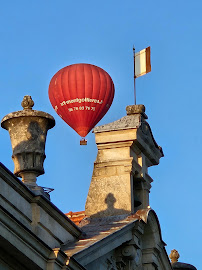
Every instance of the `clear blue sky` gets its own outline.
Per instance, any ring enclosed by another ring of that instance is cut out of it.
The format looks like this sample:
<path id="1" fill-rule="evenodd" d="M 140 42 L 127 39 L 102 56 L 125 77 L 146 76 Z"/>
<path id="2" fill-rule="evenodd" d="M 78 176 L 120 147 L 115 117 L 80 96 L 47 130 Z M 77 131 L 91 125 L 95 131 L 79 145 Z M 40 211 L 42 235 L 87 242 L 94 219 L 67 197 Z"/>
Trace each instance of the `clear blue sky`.
<path id="1" fill-rule="evenodd" d="M 93 133 L 88 134 L 88 147 L 79 147 L 79 136 L 60 119 L 52 108 L 48 98 L 48 86 L 51 78 L 61 68 L 68 65 L 81 62 L 94 64 L 106 70 L 111 76 L 114 82 L 116 91 L 114 101 L 109 111 L 99 124 L 109 123 L 120 118 L 125 115 L 125 107 L 134 103 L 133 84 L 133 61 L 132 48 L 134 43 L 137 51 L 151 45 L 152 73 L 137 79 L 137 103 L 145 105 L 149 123 L 158 144 L 162 146 L 165 156 L 161 161 L 159 166 L 150 169 L 150 174 L 154 180 L 151 192 L 151 206 L 156 212 L 159 218 L 162 230 L 163 239 L 167 244 L 168 254 L 173 247 L 178 250 L 181 255 L 180 261 L 194 264 L 200 270 L 201 264 L 202 220 L 200 210 L 201 204 L 202 177 L 200 171 L 202 160 L 202 131 L 201 124 L 202 108 L 201 104 L 202 66 L 202 21 L 201 16 L 202 2 L 198 0 L 192 2 L 185 0 L 157 1 L 91 1 L 50 0 L 38 1 L 13 0 L 0 2 L 0 62 L 1 118 L 8 113 L 21 109 L 20 103 L 24 95 L 31 95 L 35 103 L 34 109 L 42 110 L 48 112 L 56 118 L 56 127 L 48 132 L 45 166 L 46 174 L 38 178 L 38 184 L 42 186 L 51 187 L 56 190 L 50 194 L 53 201 L 63 212 L 84 210 L 85 202 L 90 182 L 97 151 Z M 0 129 L 1 160 L 9 169 L 13 170 L 10 140 L 7 131 Z"/>

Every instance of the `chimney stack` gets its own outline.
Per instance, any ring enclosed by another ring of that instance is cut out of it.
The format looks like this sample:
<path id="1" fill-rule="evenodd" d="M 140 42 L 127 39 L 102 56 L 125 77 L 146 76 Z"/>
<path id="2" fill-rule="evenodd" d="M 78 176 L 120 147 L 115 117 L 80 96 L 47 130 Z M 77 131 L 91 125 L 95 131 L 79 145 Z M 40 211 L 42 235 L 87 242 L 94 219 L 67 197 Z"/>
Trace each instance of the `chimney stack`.
<path id="1" fill-rule="evenodd" d="M 2 119 L 1 124 L 2 128 L 8 130 L 10 137 L 13 151 L 12 158 L 15 166 L 14 171 L 15 175 L 22 178 L 22 182 L 33 191 L 45 195 L 43 189 L 36 184 L 36 178 L 40 175 L 44 174 L 43 163 L 45 159 L 45 146 L 47 131 L 55 126 L 55 121 L 53 117 L 49 114 L 41 111 L 32 110 L 33 105 L 34 107 L 34 102 L 30 96 L 24 96 L 22 103 L 23 110 L 19 111 L 13 112 L 7 115 Z"/>
<path id="2" fill-rule="evenodd" d="M 149 195 L 152 179 L 148 173 L 148 167 L 158 164 L 160 159 L 163 155 L 163 152 L 154 139 L 149 125 L 146 120 L 145 105 L 133 105 L 126 107 L 127 115 L 116 121 L 102 126 L 96 127 L 94 130 L 96 143 L 98 148 L 98 152 L 96 160 L 94 164 L 94 169 L 85 208 L 85 215 L 93 217 L 100 217 L 134 213 L 139 209 L 146 209 L 149 205 Z"/>

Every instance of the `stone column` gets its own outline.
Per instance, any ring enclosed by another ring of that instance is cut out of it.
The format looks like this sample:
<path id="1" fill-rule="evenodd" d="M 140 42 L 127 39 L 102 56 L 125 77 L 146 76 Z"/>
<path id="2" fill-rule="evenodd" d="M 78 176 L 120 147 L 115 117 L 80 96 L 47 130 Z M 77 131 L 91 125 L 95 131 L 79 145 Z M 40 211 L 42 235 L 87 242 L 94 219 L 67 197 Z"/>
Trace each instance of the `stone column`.
<path id="1" fill-rule="evenodd" d="M 45 146 L 47 131 L 55 126 L 55 121 L 53 117 L 47 113 L 40 111 L 32 110 L 34 103 L 30 96 L 25 96 L 21 104 L 22 104 L 23 110 L 14 112 L 7 115 L 2 119 L 1 123 L 1 127 L 9 131 L 12 147 L 13 153 L 12 158 L 15 166 L 14 171 L 15 175 L 22 178 L 22 182 L 27 185 L 31 190 L 37 190 L 36 177 L 44 173 L 43 163 L 45 158 Z"/>

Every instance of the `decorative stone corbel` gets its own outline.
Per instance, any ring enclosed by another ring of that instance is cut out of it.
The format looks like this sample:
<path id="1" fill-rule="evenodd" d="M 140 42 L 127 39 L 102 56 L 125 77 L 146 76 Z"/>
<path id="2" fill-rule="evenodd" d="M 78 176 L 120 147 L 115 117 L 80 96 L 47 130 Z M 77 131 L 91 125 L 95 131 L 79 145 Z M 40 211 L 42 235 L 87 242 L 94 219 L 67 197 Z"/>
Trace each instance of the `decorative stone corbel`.
<path id="1" fill-rule="evenodd" d="M 132 245 L 126 245 L 122 250 L 122 255 L 128 259 L 128 260 L 132 260 L 136 257 L 137 249 Z"/>
<path id="2" fill-rule="evenodd" d="M 131 270 L 141 269 L 141 262 L 142 254 L 140 249 L 135 247 L 135 246 L 131 244 L 124 246 L 124 247 L 121 252 L 123 256 L 123 260 L 125 261 L 129 268 Z"/>

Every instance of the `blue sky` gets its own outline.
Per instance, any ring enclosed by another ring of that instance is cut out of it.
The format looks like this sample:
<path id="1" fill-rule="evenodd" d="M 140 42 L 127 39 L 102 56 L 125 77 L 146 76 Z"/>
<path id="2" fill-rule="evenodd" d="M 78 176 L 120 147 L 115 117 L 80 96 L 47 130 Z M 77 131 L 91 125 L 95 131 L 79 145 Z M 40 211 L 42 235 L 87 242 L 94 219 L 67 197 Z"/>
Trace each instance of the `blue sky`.
<path id="1" fill-rule="evenodd" d="M 202 54 L 202 23 L 201 18 L 202 2 L 197 0 L 191 2 L 186 0 L 156 1 L 97 1 L 43 0 L 27 1 L 23 0 L 17 1 L 3 1 L 0 5 L 0 58 L 1 118 L 8 113 L 21 109 L 20 103 L 24 95 L 31 95 L 35 103 L 34 109 L 42 110 L 48 112 L 56 118 L 56 127 L 49 131 L 47 139 L 45 167 L 46 174 L 38 178 L 38 184 L 56 189 L 51 194 L 52 200 L 63 212 L 84 210 L 86 198 L 97 152 L 93 133 L 88 134 L 88 147 L 79 147 L 79 136 L 60 119 L 54 111 L 48 99 L 48 86 L 52 77 L 57 71 L 65 66 L 75 63 L 88 63 L 96 65 L 106 70 L 113 79 L 115 86 L 115 96 L 113 104 L 104 118 L 100 121 L 99 125 L 115 121 L 125 115 L 125 106 L 134 104 L 133 83 L 133 59 L 132 48 L 135 44 L 136 52 L 151 45 L 152 73 L 137 79 L 137 103 L 145 105 L 149 123 L 158 144 L 162 146 L 165 156 L 161 160 L 159 165 L 150 169 L 150 174 L 154 180 L 151 191 L 151 206 L 156 212 L 159 218 L 162 230 L 163 239 L 167 244 L 168 254 L 173 247 L 178 250 L 181 255 L 180 261 L 194 264 L 200 270 L 201 262 L 202 221 L 200 213 L 202 181 L 200 172 L 202 157 L 202 133 L 201 122 L 202 108 L 201 104 L 202 94 L 201 88 L 202 82 L 201 70 Z M 1 160 L 9 169 L 13 170 L 10 140 L 7 131 L 0 129 Z"/>

